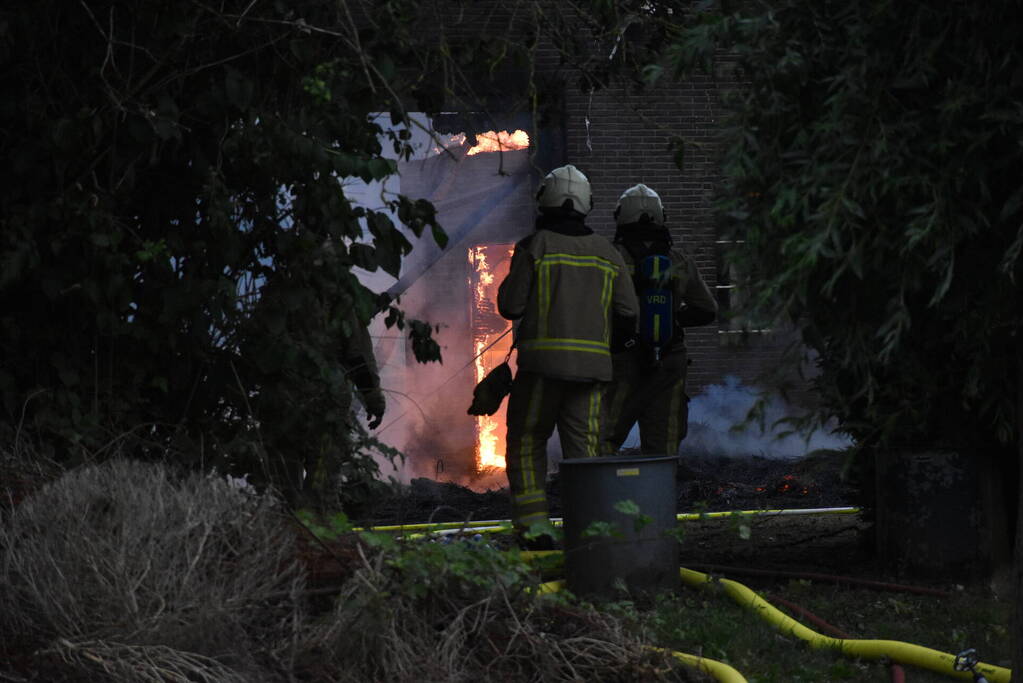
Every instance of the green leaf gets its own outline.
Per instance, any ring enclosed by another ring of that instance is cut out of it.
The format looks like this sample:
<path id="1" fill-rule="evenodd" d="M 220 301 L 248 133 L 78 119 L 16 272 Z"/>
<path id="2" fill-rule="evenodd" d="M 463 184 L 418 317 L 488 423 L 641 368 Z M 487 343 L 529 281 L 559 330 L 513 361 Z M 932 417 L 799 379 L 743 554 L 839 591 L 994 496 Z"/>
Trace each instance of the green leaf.
<path id="1" fill-rule="evenodd" d="M 616 502 L 613 507 L 617 511 L 628 516 L 636 516 L 640 514 L 640 509 L 637 503 L 631 499 L 627 499 Z"/>
<path id="2" fill-rule="evenodd" d="M 449 239 L 445 231 L 438 225 L 435 222 L 431 227 L 434 240 L 439 248 L 443 249 L 447 246 Z"/>
<path id="3" fill-rule="evenodd" d="M 846 209 L 855 216 L 861 219 L 867 219 L 862 207 L 858 203 L 847 197 L 843 197 L 842 202 Z"/>
<path id="4" fill-rule="evenodd" d="M 580 534 L 580 538 L 585 539 L 608 538 L 623 538 L 624 535 L 618 526 L 612 523 L 603 521 L 592 521 Z"/>
<path id="5" fill-rule="evenodd" d="M 557 540 L 561 538 L 561 532 L 553 526 L 549 520 L 542 521 L 533 523 L 523 534 L 526 539 L 533 540 L 544 536 L 548 536 L 553 539 Z"/>
<path id="6" fill-rule="evenodd" d="M 370 177 L 374 180 L 381 180 L 397 172 L 396 163 L 390 159 L 377 157 L 369 160 L 367 164 Z"/>
<path id="7" fill-rule="evenodd" d="M 399 277 L 402 257 L 409 253 L 412 247 L 406 238 L 396 229 L 388 216 L 380 212 L 370 212 L 367 216 L 367 220 L 370 231 L 374 238 L 374 245 L 376 252 L 376 261 L 383 270 L 394 277 Z"/>
<path id="8" fill-rule="evenodd" d="M 653 86 L 663 76 L 664 68 L 658 64 L 649 64 L 642 68 L 641 78 L 644 84 L 648 87 Z"/>
<path id="9" fill-rule="evenodd" d="M 644 514 L 638 514 L 634 520 L 633 524 L 633 528 L 636 533 L 638 533 L 653 522 L 653 518 L 651 516 Z"/>
<path id="10" fill-rule="evenodd" d="M 376 271 L 378 266 L 375 249 L 370 245 L 359 243 L 353 243 L 349 248 L 349 254 L 351 255 L 354 265 L 371 272 Z"/>

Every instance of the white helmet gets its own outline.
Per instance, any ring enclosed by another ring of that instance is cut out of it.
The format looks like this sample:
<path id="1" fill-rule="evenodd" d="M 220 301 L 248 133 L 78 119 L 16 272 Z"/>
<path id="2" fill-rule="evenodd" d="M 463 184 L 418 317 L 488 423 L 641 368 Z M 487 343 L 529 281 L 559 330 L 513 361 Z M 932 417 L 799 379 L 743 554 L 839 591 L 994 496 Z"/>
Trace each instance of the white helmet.
<path id="1" fill-rule="evenodd" d="M 618 201 L 614 214 L 618 226 L 644 222 L 663 225 L 665 221 L 664 209 L 659 195 L 641 182 L 623 192 Z"/>
<path id="2" fill-rule="evenodd" d="M 590 184 L 587 177 L 573 165 L 569 164 L 555 169 L 545 176 L 536 195 L 539 208 L 544 209 L 569 208 L 583 215 L 589 213 L 592 208 L 592 198 Z"/>

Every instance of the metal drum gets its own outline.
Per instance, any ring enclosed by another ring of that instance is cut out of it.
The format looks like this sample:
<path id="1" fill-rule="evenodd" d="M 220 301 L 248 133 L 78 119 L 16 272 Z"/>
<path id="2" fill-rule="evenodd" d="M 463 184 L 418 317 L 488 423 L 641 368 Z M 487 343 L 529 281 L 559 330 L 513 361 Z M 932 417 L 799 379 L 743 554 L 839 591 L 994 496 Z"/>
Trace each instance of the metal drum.
<path id="1" fill-rule="evenodd" d="M 568 458 L 560 463 L 564 527 L 565 565 L 567 588 L 579 596 L 622 597 L 622 588 L 631 595 L 677 589 L 679 582 L 678 542 L 672 533 L 676 526 L 676 473 L 678 461 L 677 456 Z"/>

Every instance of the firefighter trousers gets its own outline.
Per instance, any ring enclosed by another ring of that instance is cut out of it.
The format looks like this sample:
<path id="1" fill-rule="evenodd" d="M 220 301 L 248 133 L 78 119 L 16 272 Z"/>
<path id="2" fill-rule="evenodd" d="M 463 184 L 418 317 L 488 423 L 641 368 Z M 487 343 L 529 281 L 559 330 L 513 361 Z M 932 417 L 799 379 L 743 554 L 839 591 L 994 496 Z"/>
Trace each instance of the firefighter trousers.
<path id="1" fill-rule="evenodd" d="M 605 429 L 603 439 L 604 454 L 613 454 L 622 446 L 634 425 L 639 422 L 640 446 L 641 452 L 646 455 L 676 455 L 687 433 L 688 421 L 688 397 L 686 393 L 687 354 L 685 348 L 667 352 L 657 365 L 652 367 L 645 362 L 640 353 L 632 351 L 614 355 L 614 378 L 605 397 L 606 412 L 604 417 Z"/>
<path id="2" fill-rule="evenodd" d="M 520 371 L 515 377 L 510 394 L 507 415 L 506 469 L 512 498 L 512 519 L 517 531 L 526 531 L 532 524 L 549 520 L 546 492 L 547 456 L 546 443 L 557 426 L 564 458 L 596 457 L 601 454 L 601 406 L 606 383 L 594 381 L 568 381 Z"/>

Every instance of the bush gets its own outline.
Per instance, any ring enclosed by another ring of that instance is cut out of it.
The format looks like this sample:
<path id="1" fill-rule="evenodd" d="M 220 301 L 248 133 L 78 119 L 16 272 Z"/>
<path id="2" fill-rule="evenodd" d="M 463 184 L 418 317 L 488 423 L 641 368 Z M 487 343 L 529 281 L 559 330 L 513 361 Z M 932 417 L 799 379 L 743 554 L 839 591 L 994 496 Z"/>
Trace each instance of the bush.
<path id="1" fill-rule="evenodd" d="M 625 628 L 623 621 L 558 595 L 536 596 L 536 577 L 516 553 L 502 552 L 485 543 L 451 542 L 397 543 L 385 537 L 369 538 L 378 547 L 364 554 L 365 563 L 342 587 L 333 612 L 304 636 L 300 658 L 324 670 L 303 672 L 316 681 L 326 672 L 332 681 L 384 680 L 397 682 L 554 681 L 600 680 L 605 681 L 706 681 L 699 673 L 673 663 L 667 653 L 647 647 L 646 631 Z"/>
<path id="2" fill-rule="evenodd" d="M 121 665 L 103 667 L 113 680 L 150 680 L 143 672 L 175 662 L 196 677 L 181 680 L 232 680 L 227 671 L 238 670 L 238 680 L 259 680 L 289 654 L 294 629 L 300 619 L 299 598 L 305 581 L 294 560 L 293 537 L 272 498 L 251 495 L 220 479 L 200 475 L 179 476 L 165 466 L 122 460 L 75 469 L 18 504 L 0 531 L 0 623 L 7 634 L 48 643 L 68 663 L 95 667 L 107 660 Z M 137 666 L 125 666 L 130 656 Z"/>

